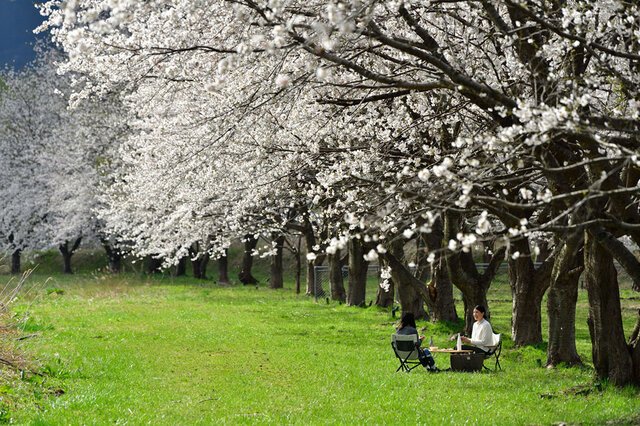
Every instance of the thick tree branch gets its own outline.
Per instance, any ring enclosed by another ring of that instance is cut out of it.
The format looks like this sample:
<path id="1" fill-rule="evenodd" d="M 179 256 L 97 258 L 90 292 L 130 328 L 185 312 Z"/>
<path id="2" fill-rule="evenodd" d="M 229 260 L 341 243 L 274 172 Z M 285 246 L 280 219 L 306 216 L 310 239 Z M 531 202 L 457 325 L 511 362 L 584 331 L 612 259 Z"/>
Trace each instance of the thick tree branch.
<path id="1" fill-rule="evenodd" d="M 411 92 L 408 90 L 403 90 L 399 91 L 393 92 L 377 95 L 364 97 L 359 99 L 318 99 L 318 104 L 330 104 L 342 106 L 353 106 L 362 104 L 370 102 L 374 102 L 382 100 L 392 99 L 408 95 Z"/>
<path id="2" fill-rule="evenodd" d="M 597 227 L 589 232 L 595 237 L 597 242 L 612 256 L 614 257 L 630 276 L 633 282 L 633 289 L 636 291 L 640 291 L 640 261 L 612 234 L 601 227 Z"/>

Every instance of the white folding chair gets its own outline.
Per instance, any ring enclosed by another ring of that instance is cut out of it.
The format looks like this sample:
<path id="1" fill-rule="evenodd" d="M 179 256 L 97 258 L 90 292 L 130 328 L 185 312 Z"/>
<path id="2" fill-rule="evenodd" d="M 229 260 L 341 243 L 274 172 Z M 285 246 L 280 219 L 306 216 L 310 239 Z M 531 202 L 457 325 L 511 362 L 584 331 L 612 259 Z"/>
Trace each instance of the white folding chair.
<path id="1" fill-rule="evenodd" d="M 490 371 L 497 371 L 499 368 L 501 371 L 501 366 L 499 360 L 501 352 L 502 345 L 501 334 L 493 334 L 493 345 L 489 346 L 489 350 L 485 354 L 485 360 L 495 356 L 495 364 L 493 370 L 483 365 L 484 368 Z"/>

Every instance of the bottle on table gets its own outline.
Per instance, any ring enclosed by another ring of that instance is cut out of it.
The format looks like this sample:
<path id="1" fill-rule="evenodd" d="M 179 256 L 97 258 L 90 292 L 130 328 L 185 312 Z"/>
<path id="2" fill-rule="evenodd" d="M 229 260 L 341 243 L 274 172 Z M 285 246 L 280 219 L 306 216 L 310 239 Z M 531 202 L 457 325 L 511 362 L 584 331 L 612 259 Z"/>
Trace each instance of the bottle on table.
<path id="1" fill-rule="evenodd" d="M 459 352 L 462 348 L 461 334 L 459 332 L 458 334 L 456 348 Z"/>

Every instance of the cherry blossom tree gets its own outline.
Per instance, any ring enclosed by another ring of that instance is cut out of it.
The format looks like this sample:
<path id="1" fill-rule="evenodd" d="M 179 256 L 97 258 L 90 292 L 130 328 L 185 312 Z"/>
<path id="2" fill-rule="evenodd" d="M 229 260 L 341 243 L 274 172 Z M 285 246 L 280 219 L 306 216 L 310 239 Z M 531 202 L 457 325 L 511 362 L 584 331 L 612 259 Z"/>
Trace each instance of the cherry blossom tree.
<path id="1" fill-rule="evenodd" d="M 452 281 L 465 290 L 466 311 L 484 295 L 492 273 L 469 270 L 469 248 L 478 241 L 499 239 L 510 262 L 513 297 L 513 335 L 519 345 L 541 340 L 540 302 L 548 285 L 554 295 L 550 316 L 576 305 L 571 295 L 580 271 L 580 247 L 583 243 L 584 274 L 590 301 L 590 326 L 597 374 L 620 385 L 637 381 L 638 343 L 624 341 L 614 257 L 640 284 L 640 263 L 618 239 L 625 235 L 639 243 L 638 178 L 640 174 L 638 134 L 638 6 L 623 1 L 542 3 L 512 1 L 382 2 L 330 2 L 322 5 L 299 2 L 150 1 L 144 2 L 81 0 L 62 3 L 54 0 L 44 5 L 54 36 L 70 55 L 64 69 L 86 74 L 92 81 L 77 96 L 107 91 L 124 83 L 134 92 L 128 99 L 139 118 L 127 185 L 147 179 L 140 191 L 165 191 L 202 178 L 198 193 L 181 217 L 221 217 L 223 235 L 236 235 L 243 227 L 244 211 L 263 202 L 290 204 L 291 178 L 308 169 L 315 171 L 303 202 L 324 207 L 320 213 L 342 218 L 346 233 L 378 243 L 430 232 L 438 220 L 444 220 L 445 247 L 430 254 L 449 253 L 447 262 Z M 530 241 L 545 235 L 555 245 L 538 272 L 531 261 L 538 250 Z M 550 344 L 552 362 L 575 361 L 575 349 Z M 557 342 L 564 326 L 573 327 L 572 319 L 559 316 L 550 321 L 550 341 Z M 168 163 L 184 158 L 179 176 L 166 176 Z M 156 234 L 143 237 L 152 241 L 187 241 Z M 388 242 L 369 255 L 383 254 L 392 260 Z"/>
<path id="2" fill-rule="evenodd" d="M 59 53 L 39 45 L 37 59 L 32 65 L 20 71 L 7 71 L 4 79 L 8 87 L 1 100 L 0 110 L 3 171 L 7 183 L 0 192 L 3 201 L 2 234 L 6 236 L 5 242 L 14 253 L 26 249 L 60 248 L 64 261 L 64 272 L 71 273 L 71 257 L 83 239 L 92 242 L 99 237 L 101 224 L 96 220 L 95 210 L 99 202 L 98 193 L 103 165 L 116 141 L 122 136 L 124 127 L 118 117 L 118 103 L 112 98 L 104 97 L 99 100 L 84 100 L 82 107 L 70 110 L 68 106 L 73 76 L 61 76 L 56 73 L 57 62 L 64 59 Z"/>
<path id="3" fill-rule="evenodd" d="M 0 222 L 3 247 L 13 252 L 13 272 L 18 274 L 20 267 L 20 252 L 25 249 L 42 248 L 47 242 L 45 221 L 47 216 L 49 182 L 43 170 L 46 166 L 46 158 L 42 155 L 45 141 L 52 138 L 59 119 L 57 111 L 66 109 L 66 101 L 56 94 L 54 84 L 47 76 L 55 75 L 53 67 L 47 67 L 41 62 L 20 71 L 6 70 L 2 76 L 5 88 L 0 96 L 0 155 L 2 179 L 5 183 L 0 190 L 1 207 Z"/>

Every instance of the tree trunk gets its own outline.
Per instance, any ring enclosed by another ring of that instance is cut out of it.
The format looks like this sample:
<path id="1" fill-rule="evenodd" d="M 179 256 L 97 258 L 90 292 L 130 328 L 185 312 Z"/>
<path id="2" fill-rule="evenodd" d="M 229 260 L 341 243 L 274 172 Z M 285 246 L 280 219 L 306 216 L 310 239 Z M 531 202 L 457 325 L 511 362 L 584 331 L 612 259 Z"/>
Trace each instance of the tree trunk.
<path id="1" fill-rule="evenodd" d="M 582 363 L 577 351 L 575 337 L 575 317 L 578 292 L 579 278 L 583 269 L 582 254 L 580 250 L 583 242 L 581 233 L 566 239 L 564 246 L 555 259 L 547 301 L 549 340 L 547 352 L 547 366 L 552 367 L 562 363 L 570 365 L 578 365 Z"/>
<path id="2" fill-rule="evenodd" d="M 11 265 L 11 274 L 17 275 L 16 274 L 21 274 L 21 250 L 19 249 L 15 249 L 12 254 Z"/>
<path id="3" fill-rule="evenodd" d="M 553 264 L 551 259 L 546 259 L 539 268 L 535 269 L 530 249 L 529 240 L 525 237 L 512 242 L 513 249 L 521 254 L 517 259 L 509 259 L 509 276 L 512 295 L 512 339 L 516 346 L 534 345 L 542 342 L 542 328 L 541 305 L 544 294 L 548 288 Z"/>
<path id="4" fill-rule="evenodd" d="M 66 274 L 72 274 L 73 272 L 71 265 L 71 260 L 72 254 L 67 250 L 62 251 L 61 249 L 62 254 L 63 258 L 63 273 Z"/>
<path id="5" fill-rule="evenodd" d="M 475 264 L 471 251 L 467 252 L 459 251 L 447 254 L 447 267 L 453 284 L 462 292 L 465 316 L 465 332 L 470 336 L 474 322 L 473 315 L 473 308 L 477 305 L 483 305 L 486 309 L 486 313 L 485 318 L 490 319 L 490 309 L 487 302 L 487 292 L 500 264 L 503 259 L 506 248 L 502 247 L 494 252 L 487 268 L 482 274 L 479 273 Z M 461 230 L 461 223 L 462 217 L 459 213 L 448 211 L 445 217 L 445 236 L 446 240 L 457 239 L 457 235 Z"/>
<path id="6" fill-rule="evenodd" d="M 394 247 L 393 243 L 388 247 L 388 251 L 380 255 L 383 260 L 391 269 L 392 278 L 397 286 L 397 292 L 403 312 L 412 312 L 416 318 L 430 319 L 427 313 L 424 309 L 424 303 L 431 309 L 432 302 L 428 293 L 427 287 L 411 273 L 410 269 L 400 260 L 403 257 L 396 257 L 404 255 L 401 249 L 403 243 L 399 241 L 398 246 Z"/>
<path id="7" fill-rule="evenodd" d="M 435 241 L 434 230 L 429 234 L 419 233 L 416 238 L 416 262 L 415 260 L 416 267 L 414 275 L 421 281 L 425 283 L 431 279 L 431 268 L 432 264 L 428 261 L 429 252 L 433 249 L 429 247 L 427 239 L 431 238 L 433 245 L 437 244 L 440 249 L 442 237 L 438 242 Z"/>
<path id="8" fill-rule="evenodd" d="M 150 274 L 150 275 L 156 273 L 160 271 L 162 266 L 162 261 L 161 259 L 154 256 L 148 256 L 145 260 L 145 273 Z"/>
<path id="9" fill-rule="evenodd" d="M 75 251 L 79 248 L 82 238 L 79 236 L 71 247 L 69 245 L 69 241 L 65 241 L 64 244 L 59 245 L 59 250 L 63 257 L 63 273 L 67 274 L 71 274 L 73 273 L 71 265 L 71 259 Z"/>
<path id="10" fill-rule="evenodd" d="M 344 280 L 342 270 L 341 252 L 337 249 L 335 254 L 328 254 L 329 276 L 332 300 L 336 300 L 342 302 L 346 302 L 346 293 L 344 285 Z"/>
<path id="11" fill-rule="evenodd" d="M 426 286 L 423 282 L 414 277 L 410 270 L 403 261 L 404 257 L 404 240 L 396 240 L 388 246 L 389 253 L 397 262 L 393 261 L 390 256 L 386 256 L 386 261 L 390 263 L 392 279 L 397 286 L 398 297 L 403 313 L 410 312 L 414 314 L 415 318 L 426 319 L 430 319 L 424 308 L 425 298 L 422 296 L 427 294 Z"/>
<path id="12" fill-rule="evenodd" d="M 200 265 L 201 260 L 199 256 L 195 258 L 191 258 L 192 274 L 194 278 L 198 279 L 202 279 Z"/>
<path id="13" fill-rule="evenodd" d="M 181 257 L 178 262 L 175 269 L 175 276 L 177 277 L 184 276 L 186 275 L 187 259 L 186 257 Z"/>
<path id="14" fill-rule="evenodd" d="M 283 288 L 283 247 L 285 238 L 283 234 L 278 236 L 274 236 L 275 247 L 276 249 L 276 253 L 271 259 L 270 288 L 275 289 Z"/>
<path id="15" fill-rule="evenodd" d="M 602 227 L 598 227 L 592 231 L 592 235 L 594 235 L 597 241 L 619 264 L 627 273 L 632 281 L 632 288 L 636 291 L 640 291 L 640 262 L 636 256 L 616 237 Z"/>
<path id="16" fill-rule="evenodd" d="M 638 310 L 636 324 L 629 340 L 629 349 L 631 353 L 633 369 L 633 381 L 636 385 L 640 384 L 640 310 Z"/>
<path id="17" fill-rule="evenodd" d="M 218 284 L 223 285 L 227 285 L 230 283 L 228 273 L 228 249 L 225 249 L 223 255 L 218 258 Z"/>
<path id="18" fill-rule="evenodd" d="M 509 278 L 512 296 L 512 338 L 516 346 L 532 345 L 537 344 L 542 342 L 541 310 L 541 305 L 543 293 L 537 290 L 533 284 L 534 278 L 534 269 L 532 260 L 527 254 L 526 258 L 521 257 L 515 260 L 509 259 Z"/>
<path id="19" fill-rule="evenodd" d="M 307 260 L 306 267 L 306 294 L 310 296 L 319 297 L 324 296 L 324 290 L 321 282 L 316 283 L 315 268 L 316 264 L 316 260 Z"/>
<path id="20" fill-rule="evenodd" d="M 616 269 L 611 254 L 604 249 L 590 232 L 586 232 L 585 238 L 584 261 L 585 267 L 584 278 L 589 300 L 589 315 L 588 322 L 592 344 L 593 362 L 598 379 L 607 379 L 618 387 L 631 383 L 633 379 L 632 371 L 632 359 L 624 337 L 619 292 Z"/>
<path id="21" fill-rule="evenodd" d="M 355 238 L 350 239 L 348 244 L 349 258 L 349 270 L 348 285 L 347 304 L 350 306 L 364 306 L 365 303 L 368 262 L 364 260 L 364 248 L 361 240 L 354 237 Z"/>
<path id="22" fill-rule="evenodd" d="M 111 245 L 107 239 L 101 239 L 101 242 L 107 256 L 108 262 L 108 269 L 111 274 L 119 274 L 122 270 L 122 253 L 116 248 Z"/>
<path id="23" fill-rule="evenodd" d="M 375 305 L 383 308 L 392 307 L 395 299 L 396 285 L 394 281 L 393 273 L 391 277 L 387 278 L 388 285 L 387 289 L 382 287 L 381 277 L 379 275 L 379 280 L 380 284 L 377 289 L 376 301 Z M 383 267 L 391 269 L 388 261 L 383 257 L 381 257 L 381 267 Z"/>
<path id="24" fill-rule="evenodd" d="M 116 252 L 117 253 L 113 253 L 107 258 L 109 259 L 109 263 L 108 268 L 110 273 L 114 274 L 118 274 L 122 272 L 122 256 L 121 254 Z"/>
<path id="25" fill-rule="evenodd" d="M 210 256 L 208 252 L 205 252 L 202 256 L 200 263 L 200 278 L 204 280 L 205 279 L 207 279 L 207 273 L 206 275 L 209 260 Z"/>
<path id="26" fill-rule="evenodd" d="M 196 241 L 191 246 L 189 251 L 190 253 L 193 277 L 197 279 L 206 279 L 206 270 L 209 259 L 209 255 L 207 250 L 202 248 L 200 242 Z"/>
<path id="27" fill-rule="evenodd" d="M 196 258 L 192 258 L 191 262 L 193 274 L 194 278 L 203 280 L 207 279 L 206 272 L 207 267 L 209 259 L 209 253 L 199 253 Z"/>
<path id="28" fill-rule="evenodd" d="M 296 265 L 296 279 L 295 290 L 296 294 L 300 294 L 301 288 L 301 276 L 302 272 L 301 251 L 301 240 L 302 240 L 300 236 L 298 236 L 297 246 L 295 255 Z"/>
<path id="29" fill-rule="evenodd" d="M 239 274 L 239 281 L 245 285 L 254 284 L 258 283 L 257 279 L 252 275 L 253 255 L 252 254 L 258 243 L 258 239 L 253 236 L 249 234 L 244 236 L 244 251 L 242 261 L 241 270 Z"/>
<path id="30" fill-rule="evenodd" d="M 395 284 L 391 278 L 388 281 L 389 285 L 386 289 L 378 285 L 375 304 L 379 307 L 384 308 L 392 307 L 394 303 Z"/>
<path id="31" fill-rule="evenodd" d="M 430 281 L 428 286 L 430 300 L 434 303 L 429 304 L 431 311 L 431 321 L 444 321 L 457 322 L 458 320 L 453 293 L 453 285 L 450 279 L 449 274 L 445 260 L 440 251 L 442 249 L 444 236 L 442 219 L 437 219 L 432 226 L 432 232 L 417 239 L 425 241 L 423 247 L 427 249 L 423 254 L 432 253 L 437 253 L 433 262 L 430 266 Z M 420 281 L 425 282 L 423 276 Z"/>
<path id="32" fill-rule="evenodd" d="M 457 322 L 458 318 L 453 295 L 453 286 L 449 277 L 445 259 L 441 256 L 437 256 L 432 266 L 431 279 L 427 287 L 430 298 L 433 303 L 431 313 L 431 321 L 440 321 Z"/>

